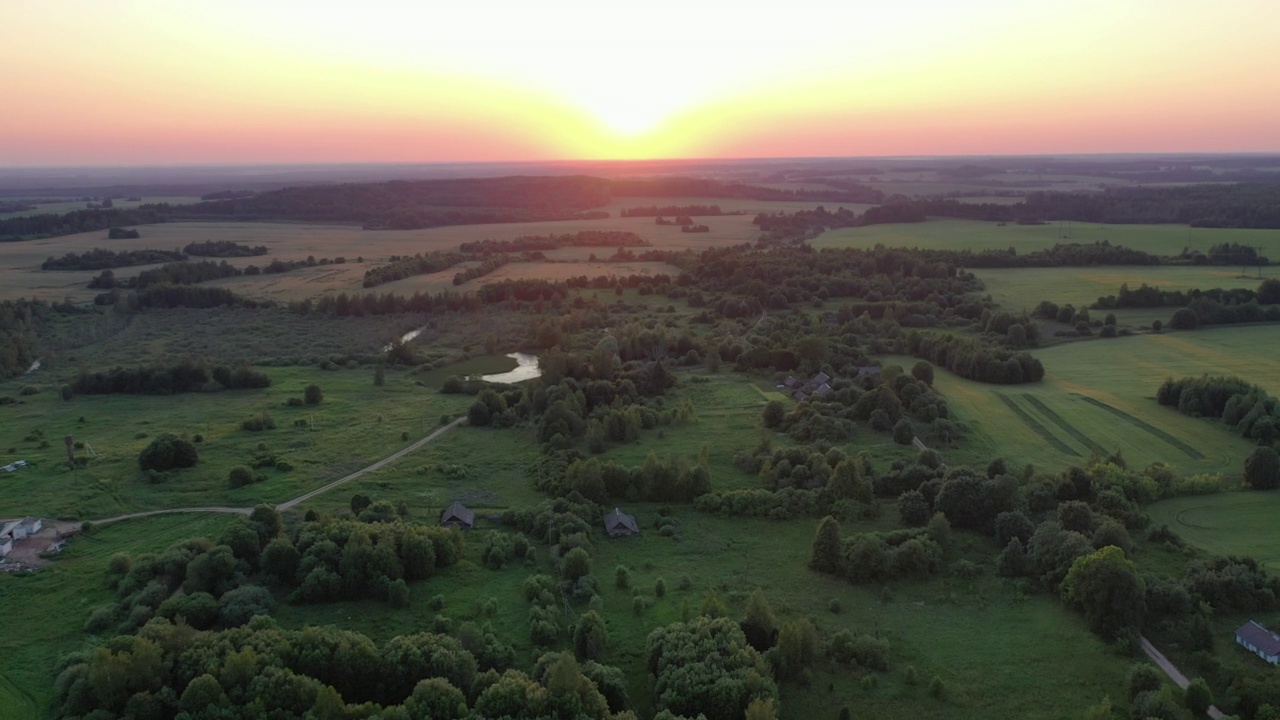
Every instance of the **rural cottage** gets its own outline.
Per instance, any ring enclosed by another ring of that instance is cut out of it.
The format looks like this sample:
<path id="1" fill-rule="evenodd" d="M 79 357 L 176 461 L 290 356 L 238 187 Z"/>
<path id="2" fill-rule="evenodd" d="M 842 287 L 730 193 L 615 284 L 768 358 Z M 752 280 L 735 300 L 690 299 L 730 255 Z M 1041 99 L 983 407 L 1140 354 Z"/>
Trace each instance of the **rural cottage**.
<path id="1" fill-rule="evenodd" d="M 1236 631 L 1236 642 L 1256 654 L 1267 662 L 1273 664 L 1280 664 L 1280 637 L 1255 621 L 1251 620 Z"/>

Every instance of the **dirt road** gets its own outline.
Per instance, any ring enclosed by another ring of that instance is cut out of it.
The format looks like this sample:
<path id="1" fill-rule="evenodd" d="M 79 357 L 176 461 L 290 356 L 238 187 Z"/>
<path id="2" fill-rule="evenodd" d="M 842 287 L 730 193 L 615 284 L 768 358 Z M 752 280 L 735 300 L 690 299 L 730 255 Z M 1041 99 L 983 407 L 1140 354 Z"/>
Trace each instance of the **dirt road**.
<path id="1" fill-rule="evenodd" d="M 276 505 L 277 509 L 281 511 L 287 510 L 366 474 L 377 470 L 419 449 L 465 421 L 465 415 L 440 428 L 405 448 L 372 464 L 314 490 Z M 221 506 L 207 506 L 143 511 L 90 521 L 96 526 L 100 526 L 136 518 L 168 514 L 191 513 L 223 513 L 249 515 L 253 508 Z M 82 523 L 60 521 L 53 524 L 59 531 L 64 532 L 77 530 Z"/>
<path id="2" fill-rule="evenodd" d="M 1176 684 L 1184 690 L 1190 683 L 1189 679 L 1151 643 L 1144 635 L 1141 639 L 1141 647 L 1145 654 Z M 1224 714 L 1215 706 L 1210 706 L 1207 712 L 1208 716 L 1214 720 L 1222 720 Z"/>

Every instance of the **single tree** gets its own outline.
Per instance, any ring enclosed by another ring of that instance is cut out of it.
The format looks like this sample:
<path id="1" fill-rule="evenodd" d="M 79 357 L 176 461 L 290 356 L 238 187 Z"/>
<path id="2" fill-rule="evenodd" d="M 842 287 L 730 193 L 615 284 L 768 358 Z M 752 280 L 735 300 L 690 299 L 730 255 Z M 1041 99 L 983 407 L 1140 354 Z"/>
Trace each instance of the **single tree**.
<path id="1" fill-rule="evenodd" d="M 1263 446 L 1255 449 L 1246 459 L 1244 463 L 1244 483 L 1255 490 L 1269 490 L 1280 486 L 1280 456 L 1270 447 Z"/>
<path id="2" fill-rule="evenodd" d="M 1063 594 L 1070 603 L 1083 611 L 1091 630 L 1104 638 L 1117 639 L 1140 632 L 1146 613 L 1146 585 L 1139 576 L 1133 563 L 1127 559 L 1120 547 L 1108 546 L 1075 560 L 1063 583 Z"/>
<path id="3" fill-rule="evenodd" d="M 826 516 L 820 521 L 812 547 L 812 553 L 810 563 L 811 568 L 820 572 L 835 573 L 839 566 L 841 551 L 841 537 L 839 523 L 831 516 Z"/>
<path id="4" fill-rule="evenodd" d="M 773 612 L 761 588 L 757 587 L 751 595 L 746 610 L 746 614 L 740 625 L 749 644 L 758 651 L 763 652 L 772 647 L 776 639 L 777 625 Z"/>

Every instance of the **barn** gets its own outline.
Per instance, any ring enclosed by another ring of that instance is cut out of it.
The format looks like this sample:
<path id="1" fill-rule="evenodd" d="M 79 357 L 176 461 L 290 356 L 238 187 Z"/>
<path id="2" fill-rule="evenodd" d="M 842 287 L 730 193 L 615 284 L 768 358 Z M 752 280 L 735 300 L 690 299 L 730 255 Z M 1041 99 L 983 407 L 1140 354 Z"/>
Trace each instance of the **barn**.
<path id="1" fill-rule="evenodd" d="M 440 523 L 444 526 L 455 527 L 463 529 L 474 529 L 475 517 L 474 511 L 467 508 L 459 502 L 455 501 L 448 506 L 442 514 Z"/>
<path id="2" fill-rule="evenodd" d="M 639 527 L 634 517 L 622 512 L 616 506 L 613 511 L 604 517 L 605 530 L 609 537 L 630 536 L 638 536 L 640 533 Z"/>

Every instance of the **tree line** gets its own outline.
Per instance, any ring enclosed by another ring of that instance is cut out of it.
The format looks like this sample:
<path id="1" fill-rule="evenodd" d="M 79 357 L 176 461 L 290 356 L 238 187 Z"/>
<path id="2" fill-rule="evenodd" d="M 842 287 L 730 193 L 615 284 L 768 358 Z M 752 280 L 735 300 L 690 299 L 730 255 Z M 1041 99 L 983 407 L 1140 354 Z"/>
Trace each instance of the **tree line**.
<path id="1" fill-rule="evenodd" d="M 620 217 L 626 218 L 630 217 L 695 216 L 719 216 L 724 214 L 719 205 L 708 205 L 693 204 L 689 205 L 669 205 L 661 206 L 655 205 L 631 207 L 621 210 Z"/>
<path id="2" fill-rule="evenodd" d="M 1262 388 L 1235 377 L 1207 376 L 1187 377 L 1177 380 L 1168 377 L 1158 388 L 1156 398 L 1161 405 L 1172 407 L 1186 415 L 1219 419 L 1236 433 L 1260 445 L 1269 446 L 1280 440 L 1280 404 Z"/>
<path id="3" fill-rule="evenodd" d="M 187 260 L 187 255 L 180 251 L 146 250 L 117 251 L 96 248 L 82 253 L 69 252 L 60 258 L 50 257 L 42 263 L 41 270 L 75 271 L 96 270 Z"/>
<path id="4" fill-rule="evenodd" d="M 651 244 L 632 231 L 609 231 L 591 230 L 574 233 L 523 236 L 510 240 L 499 241 L 490 239 L 462 243 L 459 247 L 459 252 L 466 254 L 486 255 L 500 253 L 513 253 L 535 251 L 547 251 L 565 247 L 622 247 L 647 246 Z"/>
<path id="5" fill-rule="evenodd" d="M 267 255 L 268 249 L 264 246 L 251 246 L 227 240 L 216 241 L 208 240 L 201 242 L 193 242 L 183 247 L 183 251 L 189 255 L 204 257 L 245 257 Z"/>
<path id="6" fill-rule="evenodd" d="M 75 394 L 85 395 L 108 394 L 139 394 L 162 395 L 208 391 L 212 382 L 227 390 L 267 388 L 271 385 L 271 377 L 246 366 L 231 367 L 220 365 L 211 366 L 201 360 L 188 359 L 167 367 L 158 366 L 127 368 L 116 367 L 106 372 L 82 371 L 69 386 Z"/>

